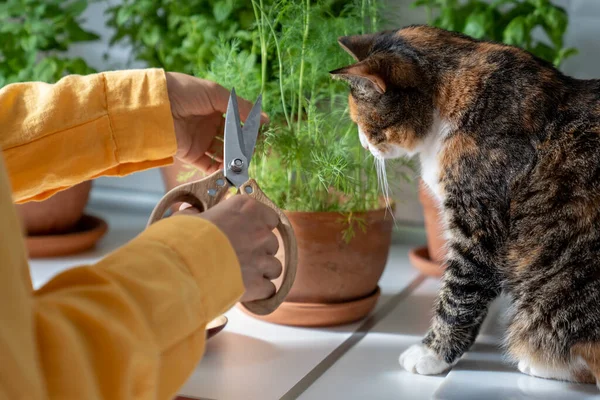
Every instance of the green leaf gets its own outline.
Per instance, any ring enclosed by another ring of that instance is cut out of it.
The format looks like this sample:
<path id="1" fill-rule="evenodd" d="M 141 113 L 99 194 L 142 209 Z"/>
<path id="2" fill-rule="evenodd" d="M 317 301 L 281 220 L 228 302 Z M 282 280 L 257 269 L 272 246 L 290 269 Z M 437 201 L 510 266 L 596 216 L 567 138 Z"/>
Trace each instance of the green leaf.
<path id="1" fill-rule="evenodd" d="M 143 39 L 145 44 L 149 46 L 154 46 L 159 42 L 160 38 L 160 29 L 157 25 L 153 26 L 149 32 L 145 32 L 143 35 Z"/>
<path id="2" fill-rule="evenodd" d="M 46 58 L 37 64 L 33 69 L 33 76 L 35 80 L 49 83 L 54 81 L 57 77 L 57 73 L 59 70 L 59 63 L 56 59 L 50 58 Z"/>
<path id="3" fill-rule="evenodd" d="M 454 8 L 446 8 L 442 10 L 440 16 L 435 20 L 434 25 L 443 29 L 454 31 L 458 28 L 456 27 L 457 23 L 457 18 L 456 12 Z"/>
<path id="4" fill-rule="evenodd" d="M 503 5 L 511 3 L 514 4 L 518 4 L 519 2 L 519 0 L 496 0 L 490 4 L 490 9 L 496 9 Z"/>
<path id="5" fill-rule="evenodd" d="M 545 30 L 555 46 L 562 47 L 563 43 L 563 37 L 567 27 L 568 21 L 568 17 L 565 11 L 557 7 L 550 6 L 542 8 L 541 15 L 543 19 Z"/>
<path id="6" fill-rule="evenodd" d="M 67 32 L 71 41 L 75 42 L 94 41 L 100 38 L 97 34 L 85 30 L 79 25 L 75 23 L 71 23 L 66 26 Z"/>
<path id="7" fill-rule="evenodd" d="M 213 7 L 213 14 L 216 21 L 220 23 L 224 21 L 228 18 L 231 13 L 233 9 L 233 5 L 231 1 L 222 0 L 216 2 Z"/>
<path id="8" fill-rule="evenodd" d="M 528 34 L 529 32 L 525 16 L 518 16 L 510 22 L 503 32 L 503 42 L 510 45 L 514 45 L 522 48 L 526 47 Z"/>
<path id="9" fill-rule="evenodd" d="M 531 50 L 531 52 L 538 57 L 545 60 L 549 62 L 553 62 L 556 56 L 556 50 L 553 48 L 549 46 L 544 43 L 538 42 Z"/>
<path id="10" fill-rule="evenodd" d="M 248 31 L 244 31 L 240 30 L 235 33 L 234 37 L 240 39 L 250 41 L 252 38 L 252 33 Z"/>
<path id="11" fill-rule="evenodd" d="M 34 36 L 22 36 L 20 40 L 20 44 L 22 49 L 26 52 L 35 51 L 37 43 L 37 38 Z"/>
<path id="12" fill-rule="evenodd" d="M 467 19 L 463 32 L 463 33 L 478 39 L 484 38 L 486 35 L 486 26 L 489 22 L 488 21 L 487 14 L 484 12 L 472 13 Z"/>
<path id="13" fill-rule="evenodd" d="M 560 54 L 564 60 L 568 58 L 576 55 L 579 54 L 579 50 L 575 48 L 564 48 L 560 50 Z"/>
<path id="14" fill-rule="evenodd" d="M 550 1 L 548 0 L 528 0 L 529 3 L 533 4 L 536 8 L 540 8 L 545 7 L 550 5 Z"/>
<path id="15" fill-rule="evenodd" d="M 31 21 L 30 25 L 31 33 L 34 34 L 47 34 L 47 32 L 51 32 L 52 30 L 52 26 L 50 22 L 43 19 L 39 20 L 35 20 Z"/>
<path id="16" fill-rule="evenodd" d="M 78 16 L 85 11 L 88 5 L 88 1 L 86 0 L 76 0 L 71 3 L 64 8 L 64 11 L 69 14 L 74 16 Z"/>
<path id="17" fill-rule="evenodd" d="M 21 29 L 21 24 L 18 23 L 13 21 L 3 21 L 0 25 L 0 33 L 18 33 Z"/>
<path id="18" fill-rule="evenodd" d="M 71 74 L 86 75 L 94 72 L 94 69 L 88 66 L 86 62 L 80 57 L 68 61 L 66 68 Z"/>
<path id="19" fill-rule="evenodd" d="M 431 6 L 434 4 L 433 0 L 417 0 L 412 3 L 411 2 L 411 7 L 413 8 L 425 6 Z"/>
<path id="20" fill-rule="evenodd" d="M 118 9 L 116 18 L 116 22 L 118 26 L 122 26 L 123 25 L 131 18 L 132 14 L 132 12 L 130 8 L 126 7 L 122 7 Z"/>
<path id="21" fill-rule="evenodd" d="M 562 64 L 562 62 L 568 58 L 569 58 L 578 54 L 579 52 L 577 49 L 573 48 L 564 48 L 559 51 L 559 53 L 553 61 L 555 66 L 558 67 Z"/>

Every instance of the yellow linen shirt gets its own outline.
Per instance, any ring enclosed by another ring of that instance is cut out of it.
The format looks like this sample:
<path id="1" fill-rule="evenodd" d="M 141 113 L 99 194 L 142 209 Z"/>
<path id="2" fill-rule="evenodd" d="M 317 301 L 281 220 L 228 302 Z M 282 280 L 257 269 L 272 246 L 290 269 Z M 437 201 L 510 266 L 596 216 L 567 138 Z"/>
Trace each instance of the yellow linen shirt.
<path id="1" fill-rule="evenodd" d="M 61 190 L 86 180 L 103 175 L 122 176 L 136 171 L 169 164 L 177 149 L 164 72 L 158 68 L 65 77 L 56 84 L 20 83 L 0 88 L 0 142 L 5 162 L 0 159 L 0 399 L 79 399 L 170 399 L 185 381 L 203 354 L 205 341 L 205 324 L 232 306 L 244 291 L 237 257 L 227 238 L 212 224 L 200 218 L 188 216 L 176 216 L 159 221 L 130 242 L 95 265 L 77 267 L 61 273 L 36 292 L 32 288 L 20 223 L 12 203 L 44 199 Z"/>

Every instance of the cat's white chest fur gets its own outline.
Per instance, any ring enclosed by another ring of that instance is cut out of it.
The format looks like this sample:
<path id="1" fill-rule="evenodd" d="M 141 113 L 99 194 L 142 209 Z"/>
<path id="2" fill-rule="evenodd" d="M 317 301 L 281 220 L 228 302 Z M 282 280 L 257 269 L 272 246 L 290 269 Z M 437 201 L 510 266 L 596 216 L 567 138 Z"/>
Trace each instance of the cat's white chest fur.
<path id="1" fill-rule="evenodd" d="M 434 120 L 431 128 L 424 140 L 417 150 L 418 150 L 421 167 L 421 177 L 439 202 L 443 200 L 443 192 L 439 184 L 440 176 L 440 168 L 439 157 L 445 140 L 451 131 L 451 127 L 450 123 L 442 119 L 436 111 L 434 116 Z"/>

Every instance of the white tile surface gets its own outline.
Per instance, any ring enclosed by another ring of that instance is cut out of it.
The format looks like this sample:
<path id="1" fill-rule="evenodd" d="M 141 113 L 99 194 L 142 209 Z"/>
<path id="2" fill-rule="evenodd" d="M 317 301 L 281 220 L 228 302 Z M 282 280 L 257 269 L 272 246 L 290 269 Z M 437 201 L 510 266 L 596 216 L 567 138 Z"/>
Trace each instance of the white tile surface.
<path id="1" fill-rule="evenodd" d="M 433 398 L 441 400 L 502 400 L 506 399 L 577 400 L 600 399 L 600 392 L 595 385 L 582 385 L 537 378 L 520 373 L 516 367 L 505 362 L 498 346 L 501 340 L 504 330 L 503 318 L 507 303 L 505 298 L 501 298 L 492 304 L 488 317 L 482 328 L 480 336 L 474 346 L 448 374 L 443 383 Z"/>
<path id="2" fill-rule="evenodd" d="M 403 301 L 362 340 L 299 397 L 303 400 L 332 399 L 390 399 L 485 400 L 521 400 L 530 399 L 551 400 L 600 399 L 600 393 L 594 385 L 581 385 L 536 378 L 522 374 L 513 366 L 505 362 L 499 347 L 504 330 L 503 317 L 507 302 L 503 297 L 494 302 L 475 345 L 450 372 L 437 376 L 422 376 L 408 373 L 398 365 L 398 356 L 409 346 L 419 342 L 428 328 L 432 305 L 440 283 L 430 278 Z"/>
<path id="3" fill-rule="evenodd" d="M 230 321 L 224 331 L 209 342 L 205 356 L 194 372 L 192 377 L 181 390 L 181 394 L 216 399 L 277 399 L 284 395 L 300 380 L 335 349 L 348 339 L 359 326 L 360 322 L 336 328 L 318 329 L 299 328 L 280 326 L 259 321 L 246 315 L 238 309 L 234 309 L 227 313 Z M 380 308 L 395 294 L 400 291 L 418 277 L 418 273 L 409 266 L 407 256 L 408 246 L 393 246 L 388 265 L 380 282 L 382 295 L 375 312 Z"/>
<path id="4" fill-rule="evenodd" d="M 413 400 L 430 399 L 444 379 L 444 376 L 423 376 L 412 374 L 402 369 L 398 362 L 399 355 L 411 345 L 419 342 L 429 326 L 433 301 L 438 288 L 437 280 L 429 279 L 403 301 L 384 319 L 373 328 L 371 332 L 314 383 L 299 399 L 306 400 L 333 399 L 371 399 L 375 400 L 394 399 L 409 399 Z"/>
<path id="5" fill-rule="evenodd" d="M 234 308 L 228 312 L 229 322 L 224 331 L 208 342 L 204 357 L 180 393 L 189 396 L 214 399 L 277 399 L 281 397 L 336 348 L 352 335 L 361 322 L 340 327 L 327 329 L 308 329 L 280 326 L 259 321 Z M 131 239 L 144 229 L 149 212 L 120 211 L 116 209 L 93 209 L 87 211 L 106 219 L 109 224 L 109 232 L 94 250 L 80 255 L 55 259 L 31 260 L 30 265 L 34 287 L 39 287 L 61 271 L 78 265 L 94 263 L 103 256 Z M 407 258 L 408 246 L 394 246 L 391 250 L 388 264 L 380 282 L 382 295 L 375 311 L 380 309 L 394 295 L 410 284 L 419 274 L 410 266 Z"/>
<path id="6" fill-rule="evenodd" d="M 498 346 L 503 332 L 502 317 L 507 301 L 501 298 L 493 304 L 476 344 L 448 374 L 439 376 L 419 376 L 404 371 L 398 363 L 398 356 L 411 345 L 419 342 L 429 326 L 433 302 L 439 286 L 438 280 L 428 279 L 402 300 L 365 335 L 352 347 L 328 369 L 319 364 L 351 336 L 361 323 L 328 329 L 308 329 L 280 326 L 259 321 L 234 308 L 227 313 L 230 320 L 224 331 L 209 341 L 204 357 L 180 392 L 185 395 L 207 399 L 279 399 L 313 370 L 318 371 L 317 378 L 298 398 L 305 400 L 335 399 L 438 399 L 443 400 L 516 399 L 600 399 L 600 394 L 594 385 L 578 385 L 529 377 L 518 372 L 515 367 L 505 363 Z M 31 261 L 31 269 L 34 286 L 38 287 L 60 271 L 77 265 L 93 263 L 107 253 L 134 237 L 144 228 L 148 212 L 138 212 L 95 209 L 90 212 L 106 218 L 110 226 L 109 233 L 93 251 L 74 257 Z M 380 282 L 382 296 L 375 313 L 419 276 L 409 264 L 406 256 L 409 245 L 394 245 L 391 251 L 388 265 Z"/>

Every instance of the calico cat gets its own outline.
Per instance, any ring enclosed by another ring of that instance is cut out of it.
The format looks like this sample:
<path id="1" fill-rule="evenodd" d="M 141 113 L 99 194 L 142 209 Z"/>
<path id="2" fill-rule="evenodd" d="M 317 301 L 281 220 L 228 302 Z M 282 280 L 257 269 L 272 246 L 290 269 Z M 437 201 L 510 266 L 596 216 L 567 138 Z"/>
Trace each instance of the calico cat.
<path id="1" fill-rule="evenodd" d="M 412 26 L 399 30 L 339 38 L 340 45 L 356 59 L 357 63 L 331 72 L 332 76 L 350 82 L 349 106 L 363 146 L 380 159 L 419 155 L 423 180 L 440 203 L 449 244 L 446 266 L 432 324 L 422 343 L 411 347 L 400 356 L 402 366 L 413 373 L 438 374 L 450 368 L 473 344 L 491 301 L 504 292 L 512 299 L 510 322 L 504 343 L 508 354 L 522 372 L 539 377 L 586 383 L 600 383 L 600 80 L 578 80 L 564 75 L 548 63 L 518 48 L 489 42 L 427 26 Z"/>

